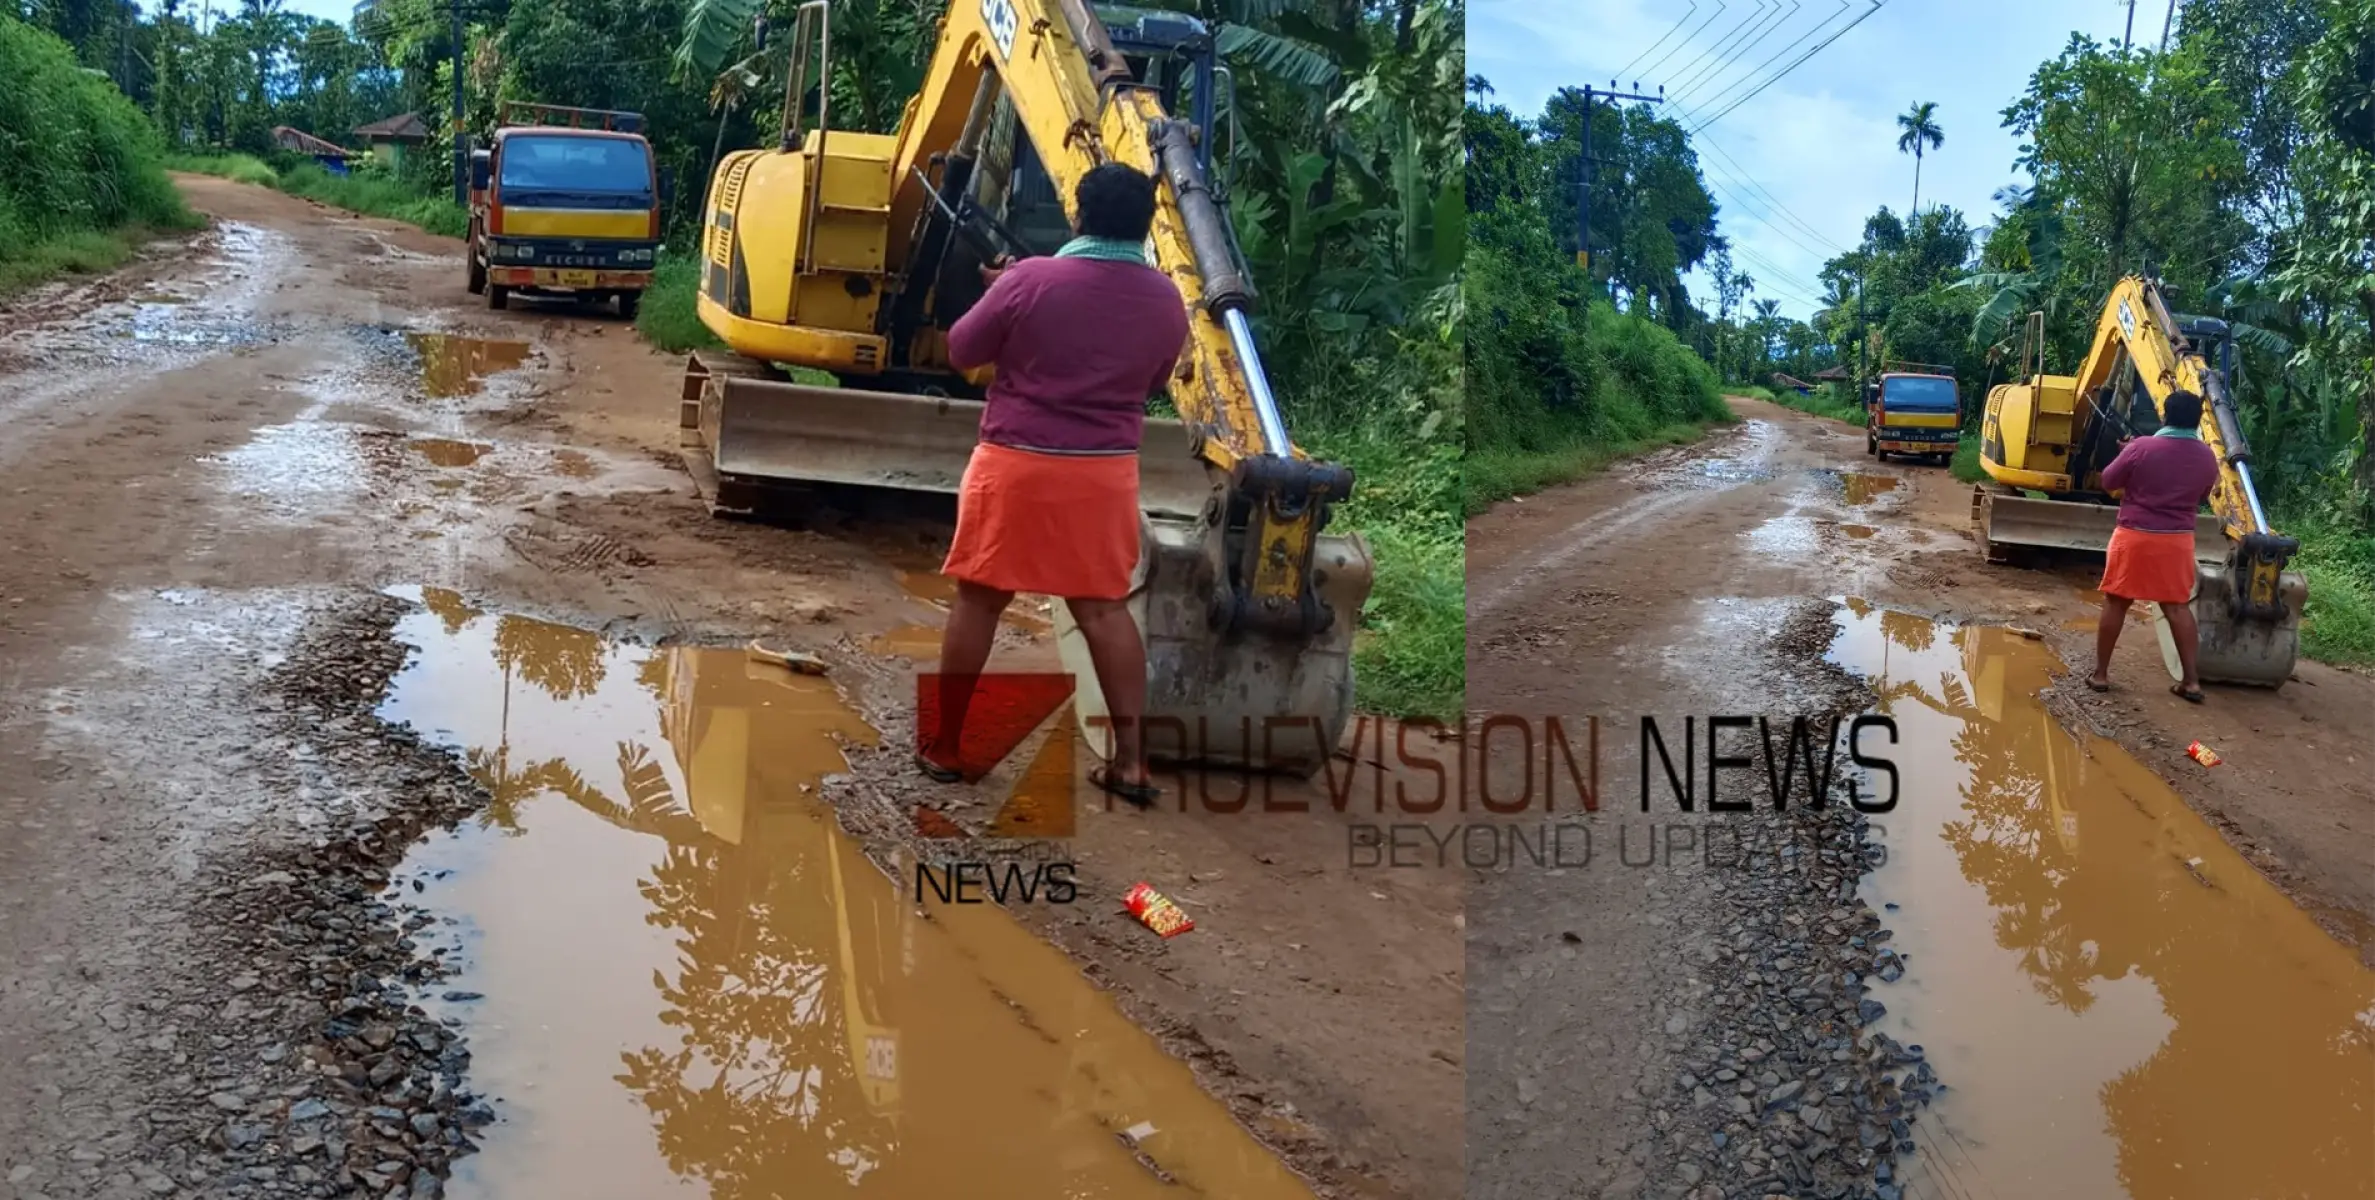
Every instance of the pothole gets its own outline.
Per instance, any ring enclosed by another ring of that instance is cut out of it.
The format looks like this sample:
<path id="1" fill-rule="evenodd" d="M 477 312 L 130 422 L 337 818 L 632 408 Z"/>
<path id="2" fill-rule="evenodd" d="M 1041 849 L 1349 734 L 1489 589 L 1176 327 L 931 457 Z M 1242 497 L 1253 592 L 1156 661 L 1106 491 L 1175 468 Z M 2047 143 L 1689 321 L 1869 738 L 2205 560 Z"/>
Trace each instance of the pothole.
<path id="1" fill-rule="evenodd" d="M 422 387 L 430 398 L 468 397 L 481 391 L 487 378 L 522 366 L 532 349 L 527 342 L 488 339 L 448 333 L 408 331 L 402 335 L 417 357 Z"/>
<path id="2" fill-rule="evenodd" d="M 451 921 L 447 1014 L 470 1028 L 474 1085 L 496 1098 L 501 1121 L 457 1171 L 452 1196 L 827 1195 L 869 1188 L 893 1195 L 980 1194 L 984 1179 L 1011 1195 L 1305 1197 L 1310 1194 L 1063 957 L 994 907 L 922 903 L 872 865 L 817 793 L 845 764 L 842 746 L 875 737 L 825 680 L 754 659 L 745 649 L 627 647 L 586 631 L 475 608 L 455 593 L 425 588 L 397 637 L 420 648 L 382 710 L 453 750 L 494 799 L 481 819 L 415 848 L 389 894 Z"/>
<path id="3" fill-rule="evenodd" d="M 2187 1198 L 2358 1195 L 2375 1175 L 2375 1143 L 2368 1139 L 2375 1047 L 2375 977 L 2232 849 L 2159 778 L 2109 740 L 2065 732 L 2038 698 L 2058 666 L 2044 646 L 2001 627 L 1958 627 L 1862 604 L 1842 608 L 1830 659 L 1866 679 L 1898 726 L 1897 809 L 1876 819 L 1889 855 L 1862 890 L 1893 913 L 1895 965 L 1882 967 L 1883 1032 L 1923 1046 L 1949 1089 L 1915 1131 L 1921 1147 L 1906 1195 L 2071 1195 Z"/>

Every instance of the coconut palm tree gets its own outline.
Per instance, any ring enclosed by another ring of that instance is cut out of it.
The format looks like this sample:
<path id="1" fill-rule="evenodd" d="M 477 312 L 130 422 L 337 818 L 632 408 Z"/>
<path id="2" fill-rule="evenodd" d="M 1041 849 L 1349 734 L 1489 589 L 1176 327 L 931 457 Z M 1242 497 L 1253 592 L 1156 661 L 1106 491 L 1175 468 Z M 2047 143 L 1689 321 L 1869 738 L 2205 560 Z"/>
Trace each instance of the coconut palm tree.
<path id="1" fill-rule="evenodd" d="M 1919 102 L 1896 118 L 1901 132 L 1897 147 L 1901 153 L 1911 153 L 1917 159 L 1912 212 L 1918 214 L 1918 197 L 1921 162 L 1925 149 L 1942 147 L 1943 135 L 1935 120 L 1936 102 Z"/>

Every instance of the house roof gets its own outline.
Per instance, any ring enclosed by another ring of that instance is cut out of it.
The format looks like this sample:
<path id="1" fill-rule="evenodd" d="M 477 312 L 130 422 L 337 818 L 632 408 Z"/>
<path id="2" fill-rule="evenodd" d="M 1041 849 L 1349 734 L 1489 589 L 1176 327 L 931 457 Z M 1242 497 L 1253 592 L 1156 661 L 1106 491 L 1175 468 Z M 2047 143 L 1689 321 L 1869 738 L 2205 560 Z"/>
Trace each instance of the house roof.
<path id="1" fill-rule="evenodd" d="M 354 128 L 351 132 L 356 136 L 367 139 L 396 140 L 426 140 L 432 131 L 418 113 L 405 113 Z"/>
<path id="2" fill-rule="evenodd" d="M 1842 381 L 1850 378 L 1851 372 L 1843 365 L 1837 365 L 1817 373 L 1814 378 L 1819 381 Z"/>
<path id="3" fill-rule="evenodd" d="M 351 152 L 326 140 L 288 126 L 277 126 L 272 131 L 275 142 L 285 148 L 319 156 L 346 156 Z"/>

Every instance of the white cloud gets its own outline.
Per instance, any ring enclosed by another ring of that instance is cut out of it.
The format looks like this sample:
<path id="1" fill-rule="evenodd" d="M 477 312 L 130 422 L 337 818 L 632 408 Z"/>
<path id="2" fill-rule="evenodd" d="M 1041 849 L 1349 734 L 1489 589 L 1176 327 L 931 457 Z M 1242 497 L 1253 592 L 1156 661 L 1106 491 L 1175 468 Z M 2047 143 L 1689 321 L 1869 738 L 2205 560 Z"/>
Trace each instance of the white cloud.
<path id="1" fill-rule="evenodd" d="M 2074 27 L 2107 42 L 2120 38 L 2129 9 L 2114 0 L 1886 0 L 1880 9 L 1693 139 L 1720 207 L 1719 226 L 1735 246 L 1735 263 L 1760 281 L 1759 295 L 1781 301 L 1783 314 L 1804 318 L 1822 293 L 1818 275 L 1823 259 L 1860 240 L 1863 221 L 1882 204 L 1903 216 L 1913 195 L 1913 161 L 1897 151 L 1895 117 L 1917 101 L 1936 101 L 1945 143 L 1922 160 L 1922 205 L 1953 204 L 1976 226 L 1991 218 L 1994 190 L 2013 179 L 2017 139 L 2001 127 L 2001 111 L 2022 91 L 2032 70 L 2061 50 Z M 1466 69 L 1492 81 L 1495 101 L 1526 117 L 1536 115 L 1557 87 L 1604 84 L 1637 58 L 1623 87 L 1669 85 L 1678 103 L 1667 110 L 1690 122 L 1714 114 L 1868 7 L 1871 0 L 1762 0 L 1675 0 L 1471 0 Z M 2161 5 L 2142 4 L 2135 23 L 2138 42 L 2159 40 Z M 1753 69 L 1827 18 L 1829 27 L 1808 37 L 1760 76 Z M 1697 300 L 1711 302 L 1713 289 L 1700 272 L 1690 281 Z M 1793 9 L 1776 19 L 1776 3 Z M 1709 70 L 1727 54 L 1736 61 Z"/>

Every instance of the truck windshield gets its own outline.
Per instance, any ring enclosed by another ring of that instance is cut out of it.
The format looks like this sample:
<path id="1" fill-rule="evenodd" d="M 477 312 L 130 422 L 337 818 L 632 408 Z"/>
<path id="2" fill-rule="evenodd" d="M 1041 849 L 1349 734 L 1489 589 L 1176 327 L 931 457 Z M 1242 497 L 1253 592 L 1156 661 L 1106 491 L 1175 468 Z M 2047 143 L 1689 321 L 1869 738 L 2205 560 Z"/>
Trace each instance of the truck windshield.
<path id="1" fill-rule="evenodd" d="M 561 193 L 648 201 L 652 187 L 647 147 L 642 142 L 612 137 L 516 136 L 505 139 L 501 152 L 500 186 L 515 199 L 526 199 L 517 193 Z"/>
<path id="2" fill-rule="evenodd" d="M 1957 411 L 1957 392 L 1954 380 L 1938 377 L 1893 377 L 1883 381 L 1883 410 L 1913 413 L 1953 413 Z"/>

